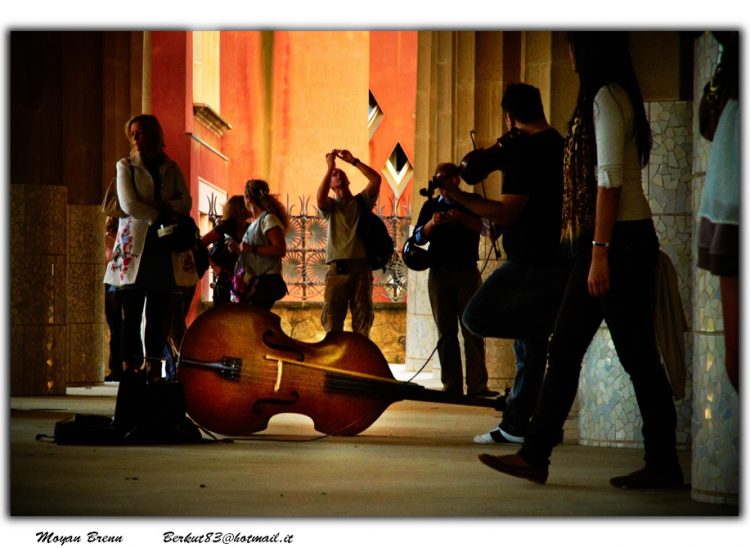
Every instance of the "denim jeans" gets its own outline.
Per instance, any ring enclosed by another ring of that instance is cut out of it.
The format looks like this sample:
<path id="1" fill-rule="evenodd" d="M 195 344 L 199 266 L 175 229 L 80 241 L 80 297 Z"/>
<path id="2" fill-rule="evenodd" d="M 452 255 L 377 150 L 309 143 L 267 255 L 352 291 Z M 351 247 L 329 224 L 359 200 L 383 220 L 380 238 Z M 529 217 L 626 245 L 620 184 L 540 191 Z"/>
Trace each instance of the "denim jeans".
<path id="1" fill-rule="evenodd" d="M 523 265 L 512 261 L 506 261 L 491 274 L 474 295 L 463 314 L 463 321 L 469 330 L 482 337 L 505 338 L 512 339 L 523 338 L 535 333 L 551 331 L 567 277 L 568 269 L 567 264 L 549 267 L 540 267 Z"/>
<path id="2" fill-rule="evenodd" d="M 587 282 L 591 259 L 590 246 L 577 257 L 573 265 L 549 345 L 548 368 L 542 386 L 534 416 L 520 454 L 529 462 L 536 464 L 547 463 L 576 395 L 583 358 L 602 321 L 606 321 L 622 366 L 631 378 L 642 419 L 646 462 L 656 467 L 668 468 L 677 464 L 676 445 L 676 415 L 670 382 L 661 363 L 655 336 L 654 311 L 655 272 L 659 246 L 651 219 L 644 221 L 616 222 L 609 252 L 610 290 L 606 296 L 597 298 L 589 295 Z"/>
<path id="3" fill-rule="evenodd" d="M 492 273 L 472 298 L 463 315 L 463 324 L 478 336 L 515 339 L 513 347 L 516 360 L 516 374 L 511 392 L 507 398 L 500 427 L 509 434 L 520 437 L 525 436 L 529 421 L 534 411 L 545 370 L 547 354 L 547 344 L 567 278 L 568 268 L 567 264 L 548 267 L 529 266 L 510 261 L 506 261 Z"/>

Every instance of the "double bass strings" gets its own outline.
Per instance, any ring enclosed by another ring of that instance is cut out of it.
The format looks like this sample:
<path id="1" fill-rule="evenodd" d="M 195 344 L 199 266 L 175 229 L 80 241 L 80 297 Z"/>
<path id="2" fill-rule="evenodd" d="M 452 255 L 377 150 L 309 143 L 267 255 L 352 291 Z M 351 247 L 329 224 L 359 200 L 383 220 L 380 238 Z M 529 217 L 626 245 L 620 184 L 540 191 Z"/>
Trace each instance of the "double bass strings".
<path id="1" fill-rule="evenodd" d="M 233 368 L 229 371 L 234 379 L 268 384 L 275 393 L 284 388 L 319 388 L 322 379 L 324 386 L 334 392 L 357 394 L 367 394 L 383 397 L 387 395 L 392 399 L 407 387 L 423 389 L 421 386 L 393 379 L 314 364 L 267 355 L 261 366 L 251 364 L 249 369 L 240 364 L 239 372 Z M 223 361 L 198 361 L 186 358 L 180 362 L 183 367 L 204 369 L 219 375 L 228 370 Z M 286 374 L 282 371 L 285 365 L 297 367 L 297 371 Z M 291 376 L 291 382 L 284 381 Z"/>

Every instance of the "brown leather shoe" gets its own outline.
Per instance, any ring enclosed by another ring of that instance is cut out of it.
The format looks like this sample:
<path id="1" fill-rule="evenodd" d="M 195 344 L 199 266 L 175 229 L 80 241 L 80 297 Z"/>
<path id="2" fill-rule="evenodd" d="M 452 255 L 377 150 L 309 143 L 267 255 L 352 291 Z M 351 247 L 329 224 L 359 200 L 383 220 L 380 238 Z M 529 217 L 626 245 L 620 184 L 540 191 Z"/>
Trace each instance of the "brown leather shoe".
<path id="1" fill-rule="evenodd" d="M 613 477 L 609 481 L 612 486 L 623 489 L 682 489 L 687 487 L 684 482 L 684 477 L 681 469 L 678 464 L 674 467 L 664 471 L 647 466 L 630 474 L 623 476 Z"/>
<path id="2" fill-rule="evenodd" d="M 525 479 L 540 484 L 544 484 L 548 477 L 548 466 L 536 466 L 530 464 L 517 454 L 511 454 L 499 456 L 495 456 L 487 454 L 480 454 L 478 458 L 484 464 L 496 470 L 509 475 Z"/>

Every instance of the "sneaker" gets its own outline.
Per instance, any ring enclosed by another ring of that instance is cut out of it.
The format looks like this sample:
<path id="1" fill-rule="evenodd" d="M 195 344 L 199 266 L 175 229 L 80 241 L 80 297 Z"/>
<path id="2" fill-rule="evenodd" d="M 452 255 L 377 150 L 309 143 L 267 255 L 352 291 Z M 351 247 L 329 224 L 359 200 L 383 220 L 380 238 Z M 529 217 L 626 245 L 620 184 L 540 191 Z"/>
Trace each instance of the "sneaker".
<path id="1" fill-rule="evenodd" d="M 670 470 L 659 470 L 655 468 L 647 466 L 630 474 L 611 478 L 609 482 L 612 486 L 623 489 L 681 489 L 686 487 L 682 471 L 678 464 Z"/>
<path id="2" fill-rule="evenodd" d="M 483 434 L 478 435 L 473 438 L 474 443 L 481 444 L 495 444 L 512 443 L 521 444 L 525 441 L 523 437 L 518 437 L 503 433 L 499 427 L 498 427 Z"/>
<path id="3" fill-rule="evenodd" d="M 482 463 L 496 470 L 509 475 L 525 479 L 540 484 L 544 484 L 548 477 L 548 465 L 533 465 L 529 463 L 517 454 L 512 454 L 499 456 L 495 456 L 487 454 L 480 454 L 478 457 Z"/>

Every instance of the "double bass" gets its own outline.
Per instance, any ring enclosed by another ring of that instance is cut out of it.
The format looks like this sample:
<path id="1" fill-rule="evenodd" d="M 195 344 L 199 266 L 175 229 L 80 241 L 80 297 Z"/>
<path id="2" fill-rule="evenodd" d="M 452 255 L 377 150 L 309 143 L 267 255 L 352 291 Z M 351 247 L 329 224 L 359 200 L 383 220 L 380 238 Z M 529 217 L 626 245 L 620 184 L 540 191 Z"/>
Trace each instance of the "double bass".
<path id="1" fill-rule="evenodd" d="M 322 341 L 311 343 L 294 340 L 282 331 L 279 316 L 249 304 L 226 304 L 214 307 L 200 315 L 189 327 L 181 345 L 176 379 L 183 385 L 188 415 L 197 423 L 210 431 L 229 436 L 248 435 L 265 429 L 272 416 L 282 413 L 299 413 L 311 418 L 317 431 L 330 435 L 349 436 L 358 434 L 374 423 L 388 406 L 397 401 L 412 400 L 489 407 L 502 410 L 505 398 L 490 399 L 453 396 L 412 383 L 396 380 L 379 348 L 365 336 L 349 332 L 329 333 Z"/>

